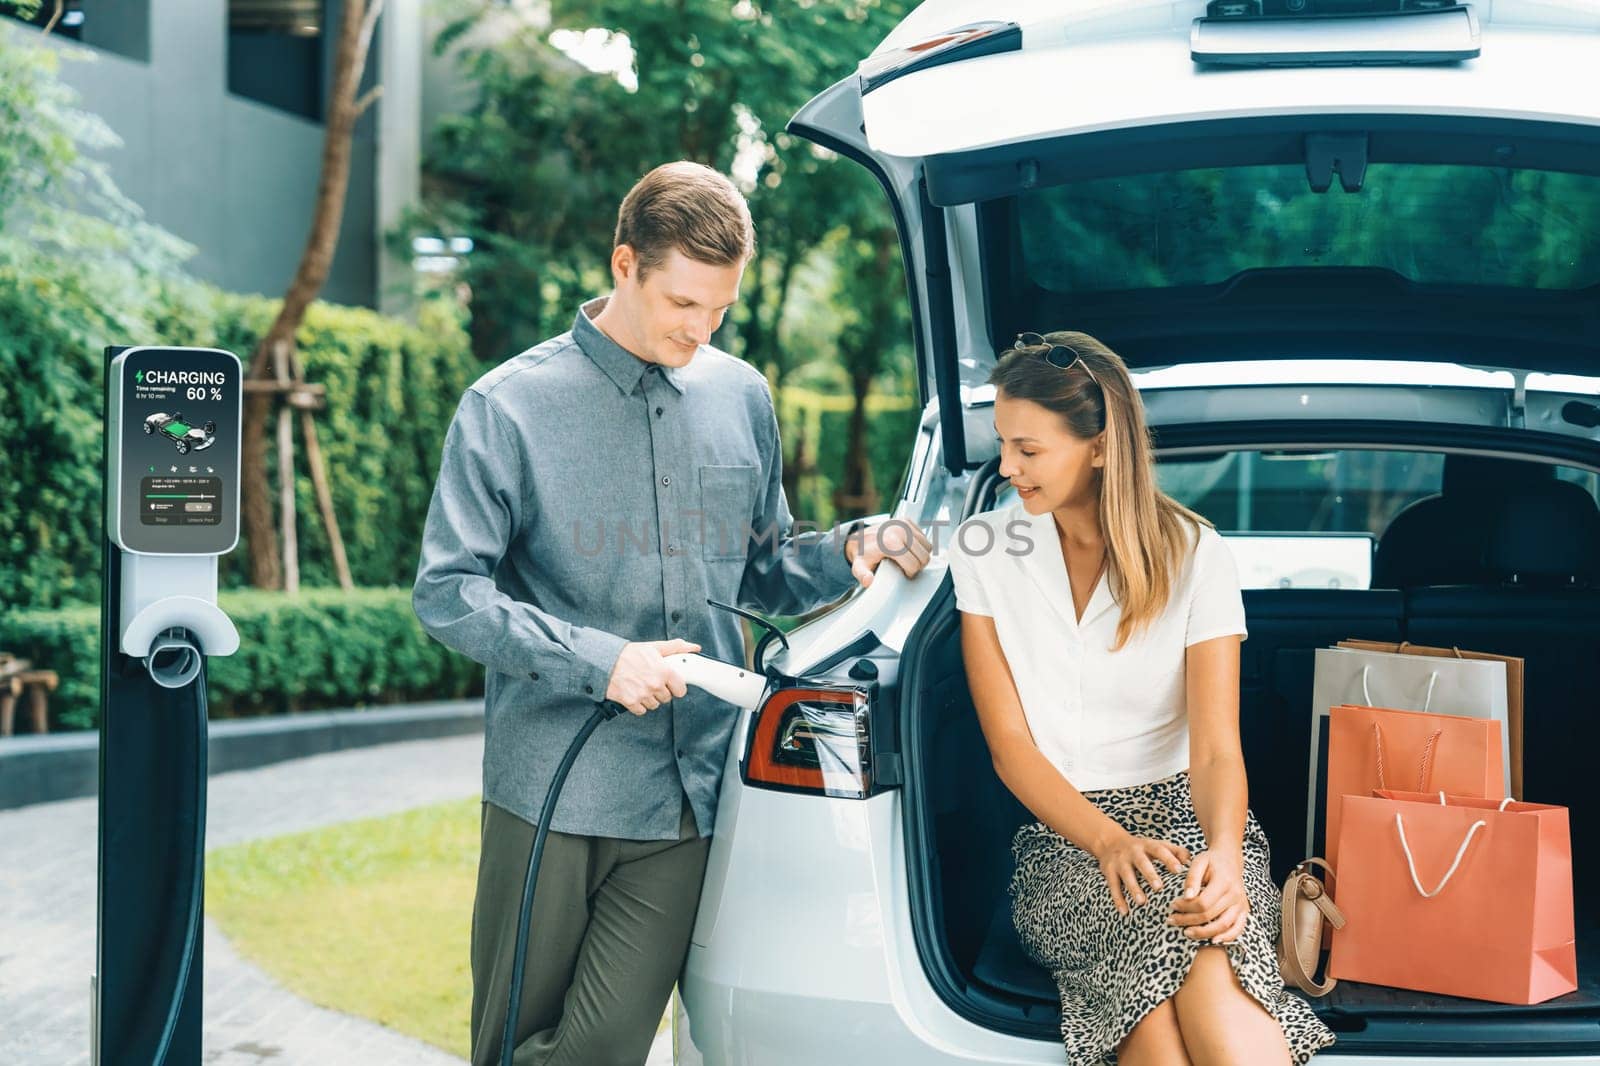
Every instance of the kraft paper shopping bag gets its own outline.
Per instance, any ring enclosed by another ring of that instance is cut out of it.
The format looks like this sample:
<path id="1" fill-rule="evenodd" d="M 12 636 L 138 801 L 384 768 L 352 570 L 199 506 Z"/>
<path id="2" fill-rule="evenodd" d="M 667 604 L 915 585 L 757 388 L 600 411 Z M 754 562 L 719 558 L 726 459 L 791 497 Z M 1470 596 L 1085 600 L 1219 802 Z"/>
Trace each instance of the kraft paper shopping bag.
<path id="1" fill-rule="evenodd" d="M 1525 662 L 1523 658 L 1478 651 L 1417 645 L 1409 642 L 1386 642 L 1363 640 L 1345 640 L 1337 643 L 1340 648 L 1433 658 L 1503 662 L 1505 666 L 1506 684 L 1509 795 L 1518 800 L 1523 799 L 1524 701 Z"/>

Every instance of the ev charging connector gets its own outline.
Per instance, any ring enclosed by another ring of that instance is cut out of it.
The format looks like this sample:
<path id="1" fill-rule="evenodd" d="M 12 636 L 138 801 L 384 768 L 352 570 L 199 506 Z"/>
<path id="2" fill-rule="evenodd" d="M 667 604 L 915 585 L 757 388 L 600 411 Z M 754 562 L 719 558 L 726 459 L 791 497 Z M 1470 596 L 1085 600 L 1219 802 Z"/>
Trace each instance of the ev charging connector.
<path id="1" fill-rule="evenodd" d="M 132 347 L 106 349 L 101 691 L 99 895 L 96 971 L 92 984 L 91 1063 L 95 1066 L 197 1066 L 200 1060 L 204 835 L 207 764 L 206 658 L 237 651 L 238 630 L 217 605 L 218 559 L 238 544 L 243 368 L 234 353 L 210 348 Z"/>

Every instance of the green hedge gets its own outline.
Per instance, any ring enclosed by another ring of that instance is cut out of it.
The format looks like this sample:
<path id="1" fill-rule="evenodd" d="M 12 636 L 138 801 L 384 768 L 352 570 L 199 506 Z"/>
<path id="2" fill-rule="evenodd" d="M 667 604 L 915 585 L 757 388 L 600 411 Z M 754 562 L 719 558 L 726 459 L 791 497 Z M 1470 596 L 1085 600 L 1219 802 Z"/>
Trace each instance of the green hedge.
<path id="1" fill-rule="evenodd" d="M 315 417 L 345 551 L 356 586 L 410 586 L 415 578 L 423 525 L 431 498 L 443 439 L 462 393 L 486 369 L 473 358 L 464 329 L 443 303 L 424 302 L 417 327 L 362 309 L 315 304 L 298 334 L 307 379 L 327 387 L 328 407 Z M 297 419 L 295 438 L 300 577 L 305 585 L 337 586 L 331 553 L 321 521 Z M 218 324 L 217 344 L 246 357 L 275 314 L 278 301 L 233 297 L 230 312 Z M 242 536 L 238 550 L 223 558 L 220 579 L 225 588 L 248 586 L 248 539 Z M 278 485 L 277 448 L 268 447 L 269 484 Z"/>
<path id="2" fill-rule="evenodd" d="M 777 399 L 784 456 L 785 481 L 793 468 L 801 438 L 806 439 L 811 471 L 800 477 L 795 497 L 789 500 L 794 517 L 824 529 L 848 516 L 838 514 L 833 495 L 846 470 L 852 398 L 836 390 L 811 388 L 800 384 L 787 384 Z M 911 397 L 873 393 L 867 397 L 867 454 L 881 510 L 891 510 L 903 481 L 922 414 Z"/>
<path id="3" fill-rule="evenodd" d="M 147 292 L 139 323 L 117 325 L 83 310 L 92 300 L 68 269 L 50 276 L 0 259 L 0 440 L 5 442 L 6 476 L 0 479 L 0 608 L 45 608 L 99 600 L 103 354 L 106 343 L 155 343 L 223 347 L 246 360 L 275 313 L 279 301 L 225 293 L 197 284 L 171 284 Z M 440 301 L 425 301 L 415 326 L 362 309 L 314 303 L 298 336 L 307 379 L 326 386 L 329 406 L 316 416 L 319 439 L 354 581 L 359 586 L 409 586 L 414 578 L 423 524 L 444 435 L 461 393 L 481 373 L 456 314 Z M 296 419 L 297 506 L 300 573 L 304 586 L 337 585 Z M 219 580 L 224 589 L 247 586 L 249 540 L 242 535 L 239 549 L 222 558 Z M 276 486 L 276 447 L 269 447 L 269 477 Z M 42 311 L 49 306 L 81 309 L 79 313 Z"/>
<path id="4" fill-rule="evenodd" d="M 222 591 L 218 602 L 240 631 L 241 647 L 234 655 L 209 659 L 210 714 L 213 720 L 287 711 L 351 707 L 478 696 L 483 693 L 483 668 L 428 637 L 414 616 L 408 588 L 363 588 L 347 594 L 337 589 L 304 589 L 298 596 L 255 590 Z M 0 613 L 0 645 L 60 675 L 61 685 L 50 701 L 51 729 L 86 729 L 98 727 L 99 695 L 99 606 L 75 606 L 57 609 Z"/>
<path id="5" fill-rule="evenodd" d="M 891 510 L 904 478 L 922 413 L 914 407 L 903 410 L 886 410 L 870 415 L 867 421 L 867 449 L 881 510 Z M 790 505 L 796 514 L 826 527 L 846 517 L 838 514 L 833 502 L 833 491 L 843 476 L 849 439 L 850 413 L 828 411 L 821 415 L 821 434 L 814 453 L 818 472 L 817 483 L 809 497 Z M 792 441 L 795 429 L 784 426 L 784 436 Z"/>

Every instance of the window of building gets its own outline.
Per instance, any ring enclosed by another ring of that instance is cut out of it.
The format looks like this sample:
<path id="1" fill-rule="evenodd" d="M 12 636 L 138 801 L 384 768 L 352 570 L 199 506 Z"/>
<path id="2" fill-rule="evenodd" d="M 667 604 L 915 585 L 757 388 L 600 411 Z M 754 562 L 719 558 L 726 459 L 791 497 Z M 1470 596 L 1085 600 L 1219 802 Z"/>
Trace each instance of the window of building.
<path id="1" fill-rule="evenodd" d="M 327 13 L 322 0 L 228 0 L 228 86 L 229 92 L 317 122 L 323 119 L 324 44 Z"/>
<path id="2" fill-rule="evenodd" d="M 10 5 L 0 5 L 0 13 L 43 29 L 48 26 L 50 34 L 142 62 L 149 61 L 149 0 L 62 0 L 59 9 L 55 0 L 42 0 L 30 15 L 26 9 Z"/>

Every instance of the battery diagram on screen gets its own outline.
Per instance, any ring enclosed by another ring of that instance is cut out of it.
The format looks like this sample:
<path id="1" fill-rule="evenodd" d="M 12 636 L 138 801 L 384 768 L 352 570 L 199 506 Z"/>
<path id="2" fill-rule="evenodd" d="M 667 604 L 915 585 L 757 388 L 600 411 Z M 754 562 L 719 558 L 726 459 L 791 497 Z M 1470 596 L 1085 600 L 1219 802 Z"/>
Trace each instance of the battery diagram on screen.
<path id="1" fill-rule="evenodd" d="M 207 421 L 201 426 L 195 426 L 186 422 L 179 412 L 168 414 L 158 412 L 147 417 L 143 423 L 144 432 L 148 435 L 159 433 L 165 438 L 171 440 L 179 454 L 208 449 L 215 441 L 216 425 L 214 421 Z"/>

